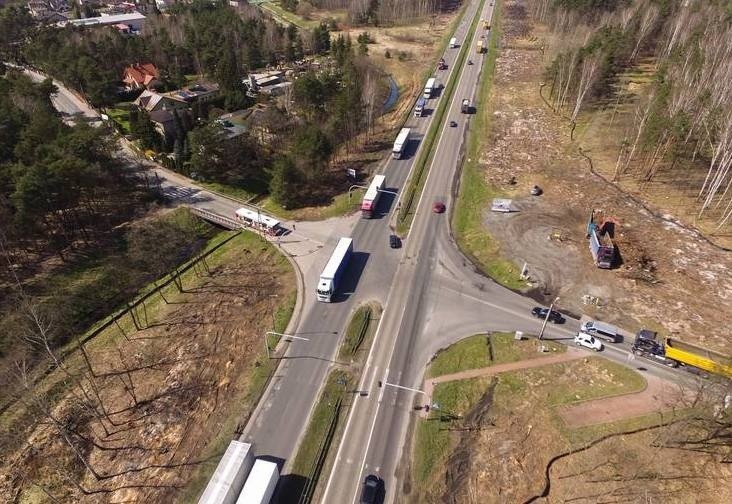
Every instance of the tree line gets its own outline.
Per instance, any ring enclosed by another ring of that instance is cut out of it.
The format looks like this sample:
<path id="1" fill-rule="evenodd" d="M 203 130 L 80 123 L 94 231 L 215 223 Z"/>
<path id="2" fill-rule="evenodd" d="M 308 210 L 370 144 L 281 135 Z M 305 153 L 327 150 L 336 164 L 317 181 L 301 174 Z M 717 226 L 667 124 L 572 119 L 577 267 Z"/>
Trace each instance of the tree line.
<path id="1" fill-rule="evenodd" d="M 553 110 L 568 115 L 573 131 L 582 110 L 621 100 L 617 84 L 619 75 L 644 61 L 653 63 L 653 79 L 645 92 L 635 100 L 634 120 L 623 138 L 618 138 L 618 154 L 614 178 L 632 177 L 642 182 L 651 182 L 662 171 L 673 172 L 697 192 L 697 217 L 712 214 L 720 229 L 732 222 L 732 113 L 729 105 L 732 101 L 732 20 L 728 2 L 721 0 L 618 0 L 603 2 L 592 0 L 534 0 L 531 5 L 533 14 L 538 20 L 548 23 L 557 36 L 556 56 L 545 72 L 546 93 Z"/>
<path id="2" fill-rule="evenodd" d="M 387 25 L 406 22 L 431 16 L 455 7 L 456 2 L 447 0 L 287 0 L 282 4 L 286 9 L 296 12 L 307 11 L 309 6 L 325 10 L 347 10 L 349 22 L 358 25 Z"/>

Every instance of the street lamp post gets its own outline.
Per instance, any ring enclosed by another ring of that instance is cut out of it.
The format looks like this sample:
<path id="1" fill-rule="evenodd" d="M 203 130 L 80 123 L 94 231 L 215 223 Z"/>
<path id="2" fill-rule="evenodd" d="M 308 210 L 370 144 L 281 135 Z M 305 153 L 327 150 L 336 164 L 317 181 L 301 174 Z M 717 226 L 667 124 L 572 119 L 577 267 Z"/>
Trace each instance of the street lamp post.
<path id="1" fill-rule="evenodd" d="M 543 339 L 543 335 L 554 305 L 558 302 L 560 298 L 556 297 L 552 302 L 550 305 L 545 318 L 543 322 L 541 330 L 538 339 L 541 340 Z"/>
<path id="2" fill-rule="evenodd" d="M 264 335 L 264 342 L 266 351 L 267 359 L 271 359 L 269 346 L 267 337 L 270 335 L 274 335 L 286 338 L 289 338 L 304 341 L 309 341 L 308 338 L 301 337 L 290 334 L 281 333 L 273 331 L 267 331 Z"/>

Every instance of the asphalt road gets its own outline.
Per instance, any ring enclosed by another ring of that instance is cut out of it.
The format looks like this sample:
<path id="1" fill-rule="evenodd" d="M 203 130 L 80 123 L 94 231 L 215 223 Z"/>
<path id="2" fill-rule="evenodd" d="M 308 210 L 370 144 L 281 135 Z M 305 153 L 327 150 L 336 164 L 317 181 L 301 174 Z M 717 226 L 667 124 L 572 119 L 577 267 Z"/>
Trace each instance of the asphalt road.
<path id="1" fill-rule="evenodd" d="M 410 454 L 404 451 L 409 424 L 418 415 L 413 406 L 431 403 L 420 391 L 405 390 L 391 385 L 419 390 L 425 367 L 437 351 L 468 335 L 492 331 L 523 331 L 529 334 L 539 334 L 542 322 L 529 313 L 535 302 L 500 286 L 478 273 L 459 251 L 450 233 L 448 215 L 438 215 L 430 212 L 434 200 L 447 201 L 448 210 L 452 208 L 453 195 L 468 118 L 459 112 L 462 99 L 467 97 L 474 103 L 484 57 L 474 53 L 469 56 L 475 65 L 465 65 L 446 119 L 458 121 L 458 129 L 443 125 L 428 178 L 405 249 L 404 256 L 395 277 L 385 310 L 359 388 L 365 395 L 356 395 L 326 488 L 323 503 L 353 503 L 358 499 L 363 479 L 369 474 L 376 474 L 384 481 L 385 503 L 397 501 Z M 567 317 L 566 324 L 546 326 L 545 338 L 570 343 L 579 328 L 579 321 Z M 633 364 L 650 373 L 679 381 L 678 372 L 640 360 Z M 607 345 L 604 357 L 628 365 L 628 341 L 623 345 Z M 492 2 L 486 1 L 481 18 L 491 19 L 493 11 Z M 481 35 L 487 34 L 480 26 L 471 45 L 475 46 Z"/>
<path id="2" fill-rule="evenodd" d="M 343 290 L 347 295 L 346 299 L 332 304 L 318 303 L 315 299 L 315 286 L 321 270 L 327 260 L 327 256 L 322 259 L 322 263 L 305 272 L 305 296 L 303 314 L 295 335 L 310 338 L 309 342 L 295 341 L 291 344 L 285 357 L 242 435 L 243 440 L 255 443 L 257 454 L 270 456 L 289 462 L 304 430 L 309 413 L 314 405 L 327 372 L 334 362 L 338 346 L 351 314 L 357 305 L 366 300 L 377 299 L 384 304 L 403 254 L 401 250 L 390 249 L 388 244 L 389 226 L 389 214 L 394 210 L 395 197 L 383 193 L 379 205 L 379 218 L 359 221 L 352 232 L 355 255 L 347 272 Z M 389 157 L 380 171 L 386 175 L 386 188 L 397 192 L 401 191 L 421 147 L 421 141 L 433 119 L 433 114 L 423 117 L 410 117 L 404 126 L 413 129 L 406 156 L 398 160 Z M 465 38 L 479 2 L 474 0 L 467 9 L 462 23 L 458 26 L 455 36 L 461 40 Z M 443 56 L 449 68 L 435 74 L 439 82 L 446 83 L 459 53 L 458 49 L 446 49 Z M 331 251 L 339 237 L 334 235 L 325 245 L 326 250 Z M 428 109 L 435 109 L 440 98 L 429 99 Z M 411 236 L 405 243 L 412 242 Z"/>

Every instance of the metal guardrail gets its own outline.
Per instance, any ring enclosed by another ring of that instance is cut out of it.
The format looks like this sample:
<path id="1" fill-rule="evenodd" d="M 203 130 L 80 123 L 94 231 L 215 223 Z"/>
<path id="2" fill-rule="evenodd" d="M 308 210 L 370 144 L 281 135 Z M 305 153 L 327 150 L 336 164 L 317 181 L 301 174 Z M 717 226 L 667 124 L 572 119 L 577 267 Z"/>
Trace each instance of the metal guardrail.
<path id="1" fill-rule="evenodd" d="M 240 222 L 234 219 L 220 215 L 220 214 L 207 210 L 194 207 L 190 207 L 191 212 L 208 221 L 213 222 L 229 229 L 234 230 L 249 228 L 249 226 L 245 226 Z M 250 228 L 255 231 L 259 231 L 255 228 Z"/>

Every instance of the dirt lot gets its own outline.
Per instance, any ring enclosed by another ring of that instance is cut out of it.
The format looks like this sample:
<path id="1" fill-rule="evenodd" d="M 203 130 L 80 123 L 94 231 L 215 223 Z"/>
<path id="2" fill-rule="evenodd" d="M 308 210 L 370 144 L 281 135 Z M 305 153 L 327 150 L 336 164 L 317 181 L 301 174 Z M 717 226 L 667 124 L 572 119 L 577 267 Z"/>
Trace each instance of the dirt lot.
<path id="1" fill-rule="evenodd" d="M 657 426 L 659 418 L 648 418 L 645 423 L 617 423 L 587 431 L 568 430 L 557 416 L 556 407 L 571 403 L 587 394 L 598 397 L 616 394 L 629 389 L 622 384 L 629 378 L 621 368 L 601 359 L 583 359 L 562 364 L 503 374 L 493 380 L 483 379 L 483 394 L 459 422 L 448 426 L 452 439 L 444 460 L 427 485 L 426 493 L 411 502 L 479 503 L 562 502 L 598 503 L 637 502 L 690 502 L 723 503 L 731 498 L 732 469 L 720 462 L 724 448 L 715 453 L 695 447 L 687 441 L 700 433 L 691 422 L 682 421 L 664 426 Z M 594 383 L 593 387 L 584 386 L 589 379 Z"/>
<path id="2" fill-rule="evenodd" d="M 57 502 L 169 502 L 194 499 L 256 398 L 255 386 L 263 384 L 266 366 L 256 360 L 262 352 L 262 333 L 271 327 L 275 318 L 286 323 L 292 307 L 296 283 L 288 261 L 257 236 L 245 234 L 234 238 L 207 259 L 208 267 L 201 265 L 183 279 L 184 294 L 172 285 L 163 292 L 167 302 L 157 296 L 137 312 L 140 330 L 136 330 L 129 316 L 84 346 L 93 371 L 85 367 L 79 352 L 62 364 L 69 374 L 56 370 L 42 386 L 25 395 L 25 414 L 35 415 L 36 423 L 26 430 L 18 425 L 24 411 L 7 412 L 2 419 L 5 443 L 13 438 L 21 448 L 2 455 L 4 463 L 0 473 L 0 501 L 47 502 L 50 494 Z"/>
<path id="3" fill-rule="evenodd" d="M 703 236 L 672 221 L 658 217 L 622 192 L 590 172 L 587 160 L 578 153 L 578 145 L 570 142 L 568 126 L 545 105 L 539 93 L 543 69 L 550 59 L 539 50 L 544 33 L 541 27 L 531 25 L 520 2 L 507 0 L 504 11 L 504 29 L 490 104 L 494 116 L 487 147 L 480 157 L 487 181 L 514 199 L 519 212 L 508 214 L 485 212 L 484 222 L 489 233 L 502 244 L 502 253 L 520 266 L 527 261 L 536 297 L 548 301 L 560 295 L 559 308 L 574 314 L 584 313 L 605 321 L 618 323 L 631 331 L 646 326 L 732 355 L 732 336 L 725 314 L 732 312 L 732 255 L 709 243 Z M 586 238 L 586 224 L 592 208 L 601 209 L 616 221 L 616 238 L 622 263 L 613 270 L 600 270 L 593 265 Z M 529 190 L 535 183 L 545 190 L 540 197 L 529 196 Z"/>

